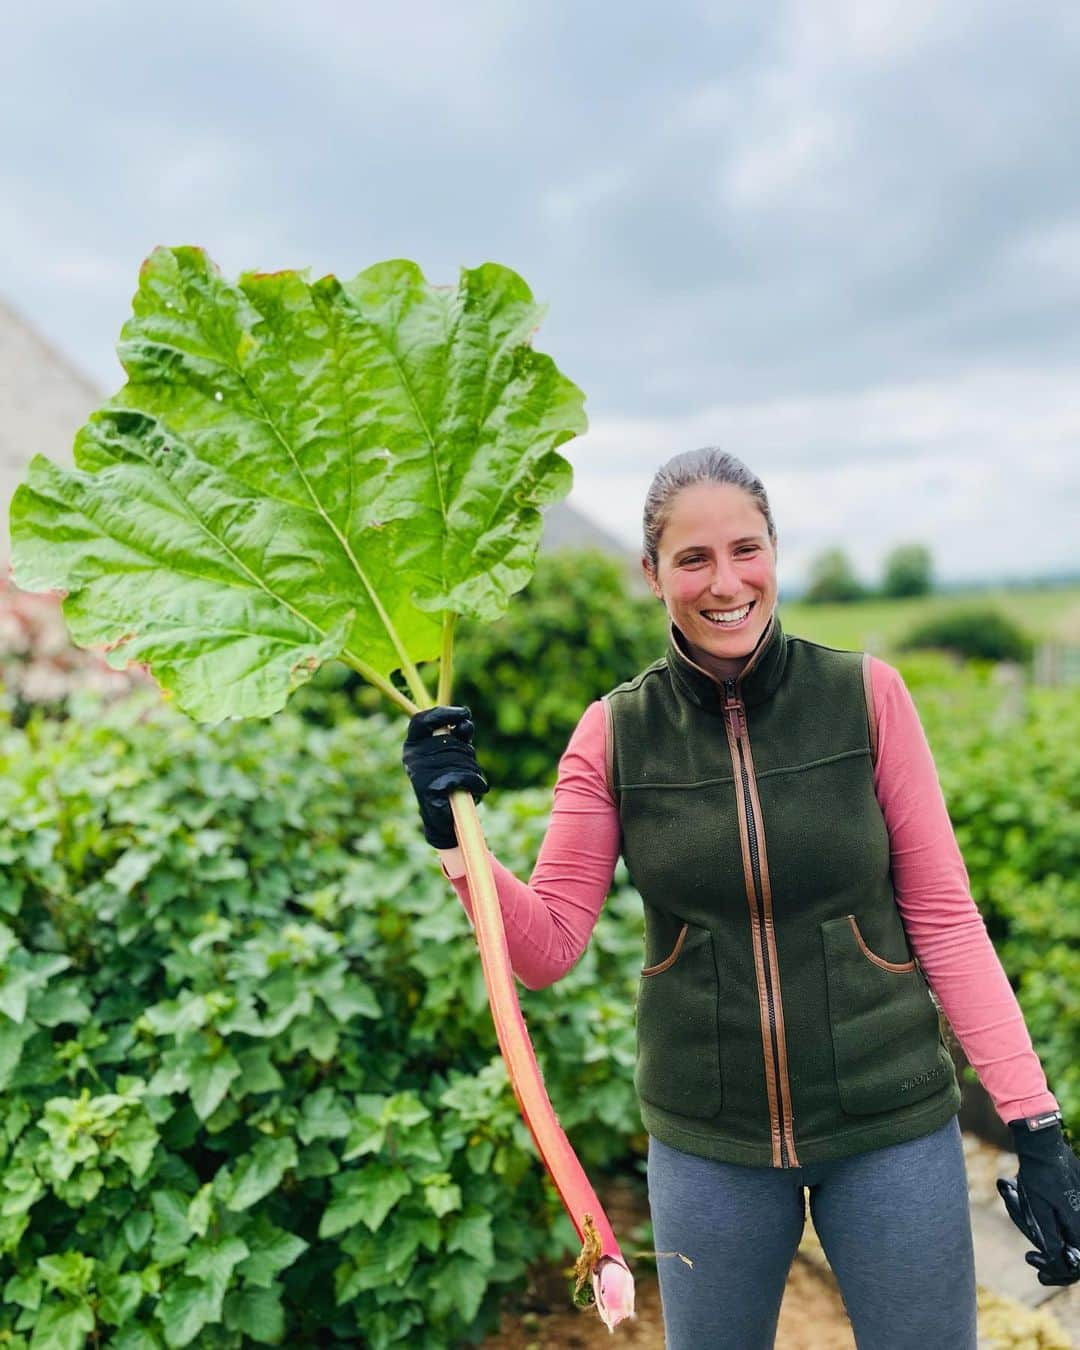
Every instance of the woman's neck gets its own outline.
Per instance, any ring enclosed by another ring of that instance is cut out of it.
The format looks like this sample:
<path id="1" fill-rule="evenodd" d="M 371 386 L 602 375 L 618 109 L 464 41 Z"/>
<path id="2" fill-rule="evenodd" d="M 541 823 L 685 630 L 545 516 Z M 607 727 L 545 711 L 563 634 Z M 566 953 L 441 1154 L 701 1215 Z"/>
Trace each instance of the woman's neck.
<path id="1" fill-rule="evenodd" d="M 720 681 L 736 679 L 750 657 L 725 658 L 716 656 L 703 650 L 686 640 L 684 635 L 685 647 L 690 658 L 697 664 Z"/>
<path id="2" fill-rule="evenodd" d="M 756 659 L 757 652 L 767 643 L 773 628 L 775 611 L 769 617 L 752 651 L 742 656 L 731 658 L 717 656 L 702 649 L 690 641 L 674 621 L 670 621 L 677 645 L 695 663 L 716 679 L 722 681 L 737 679 L 750 661 Z"/>

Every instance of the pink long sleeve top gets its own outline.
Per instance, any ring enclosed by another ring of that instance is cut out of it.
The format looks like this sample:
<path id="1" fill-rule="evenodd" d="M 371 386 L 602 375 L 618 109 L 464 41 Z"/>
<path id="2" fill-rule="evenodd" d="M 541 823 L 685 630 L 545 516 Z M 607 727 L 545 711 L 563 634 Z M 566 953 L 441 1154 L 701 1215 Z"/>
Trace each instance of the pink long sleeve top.
<path id="1" fill-rule="evenodd" d="M 908 937 L 937 1002 L 1004 1122 L 1058 1108 L 1012 989 L 970 892 L 968 875 L 952 829 L 931 753 L 913 702 L 898 670 L 872 657 L 871 678 L 879 741 L 873 782 L 889 833 L 894 893 Z M 610 889 L 619 852 L 620 820 L 605 774 L 606 725 L 600 700 L 587 706 L 560 760 L 550 821 L 528 886 L 490 855 L 512 968 L 526 988 L 536 991 L 560 979 L 582 955 Z M 444 855 L 442 869 L 453 885 L 472 923 L 472 906 L 466 878 L 448 872 Z"/>

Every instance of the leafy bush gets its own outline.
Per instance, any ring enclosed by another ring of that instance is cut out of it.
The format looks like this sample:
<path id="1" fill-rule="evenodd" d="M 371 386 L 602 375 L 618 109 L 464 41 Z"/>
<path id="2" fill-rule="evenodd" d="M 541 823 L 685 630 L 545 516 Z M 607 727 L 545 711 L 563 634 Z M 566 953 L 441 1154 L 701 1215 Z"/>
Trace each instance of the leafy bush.
<path id="1" fill-rule="evenodd" d="M 1028 661 L 1033 649 L 1032 641 L 1017 623 L 999 610 L 984 605 L 949 610 L 928 617 L 914 626 L 898 644 L 900 651 L 922 648 L 935 648 L 951 651 L 959 656 L 994 661 Z"/>
<path id="2" fill-rule="evenodd" d="M 271 720 L 197 726 L 142 691 L 110 708 L 89 694 L 73 695 L 71 718 L 0 730 L 0 1290 L 0 1342 L 11 1346 L 224 1347 L 258 1344 L 442 1347 L 480 1339 L 497 1325 L 499 1297 L 535 1258 L 576 1254 L 579 1243 L 528 1137 L 499 1055 L 469 921 L 422 838 L 400 760 L 401 719 L 352 718 L 328 730 L 285 711 Z M 551 1097 L 586 1167 L 616 1162 L 640 1124 L 633 1098 L 633 995 L 640 958 L 640 902 L 623 884 L 577 968 L 550 992 L 520 994 Z M 542 792 L 480 804 L 488 840 L 507 865 L 528 874 L 551 800 Z"/>
<path id="3" fill-rule="evenodd" d="M 945 798 L 969 875 L 973 895 L 1020 1003 L 1033 1041 L 1067 1121 L 1080 1122 L 1080 1006 L 1075 995 L 1080 983 L 1080 740 L 1080 700 L 1068 689 L 1024 689 L 1020 694 L 994 682 L 991 668 L 967 667 L 932 679 L 933 661 L 921 654 L 898 663 L 914 695 L 934 754 Z"/>
<path id="4" fill-rule="evenodd" d="M 1080 1144 L 1080 1000 L 1076 997 L 1080 986 L 1080 882 L 1052 874 L 1041 882 L 1010 885 L 1000 880 L 995 883 L 992 902 L 994 911 L 1005 919 L 1009 935 L 998 947 L 1004 968 L 1013 974 L 1027 1026 L 1074 1138 Z"/>

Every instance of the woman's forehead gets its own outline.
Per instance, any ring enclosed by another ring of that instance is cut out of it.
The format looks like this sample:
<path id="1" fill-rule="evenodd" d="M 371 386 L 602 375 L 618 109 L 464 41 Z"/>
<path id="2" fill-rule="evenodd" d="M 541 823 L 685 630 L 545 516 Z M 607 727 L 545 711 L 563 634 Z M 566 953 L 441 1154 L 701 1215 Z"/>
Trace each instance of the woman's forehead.
<path id="1" fill-rule="evenodd" d="M 745 490 L 731 484 L 695 483 L 680 490 L 673 500 L 664 533 L 682 537 L 686 533 L 704 532 L 712 536 L 727 536 L 766 537 L 768 532 L 764 516 L 754 500 Z"/>

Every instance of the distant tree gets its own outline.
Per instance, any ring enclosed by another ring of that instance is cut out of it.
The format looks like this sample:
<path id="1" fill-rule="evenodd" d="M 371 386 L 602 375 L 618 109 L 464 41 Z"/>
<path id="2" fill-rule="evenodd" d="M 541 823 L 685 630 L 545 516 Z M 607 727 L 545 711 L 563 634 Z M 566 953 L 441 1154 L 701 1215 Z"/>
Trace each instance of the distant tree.
<path id="1" fill-rule="evenodd" d="M 823 552 L 811 562 L 809 571 L 810 581 L 803 599 L 809 603 L 844 603 L 862 599 L 867 592 L 855 574 L 848 556 L 842 549 L 834 548 Z"/>
<path id="2" fill-rule="evenodd" d="M 896 546 L 885 558 L 881 594 L 887 598 L 901 598 L 927 595 L 933 590 L 932 561 L 930 550 L 920 544 Z"/>

